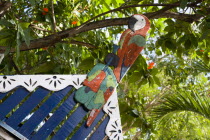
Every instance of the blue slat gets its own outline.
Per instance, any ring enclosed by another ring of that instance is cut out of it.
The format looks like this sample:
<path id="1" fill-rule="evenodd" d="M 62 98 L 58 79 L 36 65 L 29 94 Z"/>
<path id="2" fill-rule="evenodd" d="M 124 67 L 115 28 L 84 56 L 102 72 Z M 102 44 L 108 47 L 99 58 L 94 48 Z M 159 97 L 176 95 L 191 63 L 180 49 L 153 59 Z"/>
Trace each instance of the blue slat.
<path id="1" fill-rule="evenodd" d="M 3 120 L 8 113 L 17 105 L 30 93 L 24 88 L 19 88 L 14 92 L 16 93 L 14 93 L 2 103 L 0 105 L 0 120 Z"/>
<path id="2" fill-rule="evenodd" d="M 86 126 L 86 122 L 81 126 L 79 130 L 75 133 L 71 139 L 74 140 L 84 140 L 89 134 L 93 129 L 98 122 L 100 121 L 103 116 L 104 116 L 105 112 L 101 110 L 99 114 L 94 121 L 93 124 L 89 127 Z"/>
<path id="3" fill-rule="evenodd" d="M 72 114 L 64 124 L 55 135 L 51 140 L 65 140 L 66 136 L 67 138 L 68 136 L 74 129 L 83 118 L 87 113 L 89 111 L 85 110 L 84 109 L 82 106 L 79 106 L 76 111 Z"/>
<path id="4" fill-rule="evenodd" d="M 68 87 L 60 91 L 52 93 L 54 94 L 52 95 L 51 95 L 43 105 L 33 114 L 30 118 L 18 131 L 19 132 L 24 135 L 24 136 L 29 137 L 30 135 L 36 127 L 40 124 L 43 119 L 44 121 L 44 119 L 63 98 L 71 89 L 71 87 Z"/>
<path id="5" fill-rule="evenodd" d="M 69 97 L 56 111 L 44 125 L 44 126 L 41 127 L 37 133 L 33 136 L 32 136 L 31 140 L 36 140 L 41 139 L 39 138 L 45 139 L 49 136 L 56 126 L 60 125 L 59 124 L 73 108 L 76 104 L 76 102 L 74 100 L 74 93 L 72 93 Z"/>
<path id="6" fill-rule="evenodd" d="M 104 121 L 103 121 L 101 125 L 100 123 L 100 126 L 98 128 L 91 137 L 90 140 L 103 140 L 103 139 L 106 135 L 105 130 L 107 125 L 109 121 L 109 117 L 106 117 Z"/>
<path id="7" fill-rule="evenodd" d="M 9 92 L 3 93 L 0 92 L 0 100 L 4 98 L 8 93 Z"/>
<path id="8" fill-rule="evenodd" d="M 25 101 L 23 105 L 19 107 L 17 111 L 13 114 L 12 115 L 9 119 L 5 121 L 6 123 L 15 129 L 17 129 L 19 124 L 20 124 L 23 119 L 37 106 L 50 91 L 46 89 L 42 88 L 40 88 L 36 90 L 27 100 L 28 101 Z"/>

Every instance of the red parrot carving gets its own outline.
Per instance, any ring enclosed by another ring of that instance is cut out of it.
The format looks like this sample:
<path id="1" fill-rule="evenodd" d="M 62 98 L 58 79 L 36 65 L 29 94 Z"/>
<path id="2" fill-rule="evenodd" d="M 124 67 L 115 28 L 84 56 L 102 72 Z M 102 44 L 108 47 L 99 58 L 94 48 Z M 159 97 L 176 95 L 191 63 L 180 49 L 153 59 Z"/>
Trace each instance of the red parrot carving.
<path id="1" fill-rule="evenodd" d="M 84 86 L 77 90 L 75 94 L 75 98 L 78 102 L 83 103 L 85 107 L 91 110 L 90 114 L 86 123 L 88 127 L 90 126 L 98 115 L 104 104 L 105 104 L 112 94 L 120 81 L 139 55 L 143 48 L 146 42 L 145 39 L 146 34 L 150 27 L 150 23 L 148 19 L 144 15 L 136 14 L 129 19 L 128 23 L 129 29 L 124 31 L 120 39 L 120 46 L 114 45 L 113 48 L 113 53 L 108 54 L 105 60 L 106 65 L 101 64 L 97 64 L 90 72 L 87 79 L 83 83 Z M 108 67 L 110 66 L 114 66 L 114 71 Z M 101 97 L 101 93 L 103 93 L 103 97 Z M 100 94 L 100 101 L 98 98 Z M 117 50 L 117 55 L 115 54 Z"/>
<path id="2" fill-rule="evenodd" d="M 148 31 L 150 27 L 150 23 L 147 17 L 143 15 L 139 14 L 134 14 L 136 15 L 131 16 L 128 22 L 129 29 L 128 29 L 125 31 L 123 33 L 120 39 L 120 47 L 117 52 L 117 56 L 119 57 L 119 61 L 117 66 L 114 70 L 114 73 L 118 82 L 120 82 L 120 81 L 123 77 L 132 64 L 134 63 L 137 58 L 139 54 L 143 49 L 146 42 L 144 38 L 145 38 L 146 34 Z"/>

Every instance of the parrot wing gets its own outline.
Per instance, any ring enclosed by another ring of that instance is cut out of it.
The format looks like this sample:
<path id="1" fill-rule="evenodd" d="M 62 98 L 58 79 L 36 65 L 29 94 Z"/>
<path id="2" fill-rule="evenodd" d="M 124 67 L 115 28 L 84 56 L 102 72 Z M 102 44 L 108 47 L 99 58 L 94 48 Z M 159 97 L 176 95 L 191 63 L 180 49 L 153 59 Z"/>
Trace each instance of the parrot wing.
<path id="1" fill-rule="evenodd" d="M 146 41 L 144 37 L 140 35 L 136 35 L 132 37 L 131 38 L 128 43 L 128 46 L 133 43 L 135 43 L 137 46 L 142 47 L 146 45 Z"/>

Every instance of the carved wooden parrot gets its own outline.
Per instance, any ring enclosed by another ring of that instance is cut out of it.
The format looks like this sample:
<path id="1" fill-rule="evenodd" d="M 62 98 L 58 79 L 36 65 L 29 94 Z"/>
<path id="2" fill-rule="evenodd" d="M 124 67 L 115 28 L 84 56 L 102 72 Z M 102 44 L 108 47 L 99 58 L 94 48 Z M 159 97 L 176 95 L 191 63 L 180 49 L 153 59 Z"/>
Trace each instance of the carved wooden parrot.
<path id="1" fill-rule="evenodd" d="M 146 42 L 145 39 L 146 34 L 149 29 L 150 25 L 149 20 L 144 15 L 136 14 L 131 17 L 128 22 L 129 27 L 130 28 L 123 32 L 120 41 L 120 46 L 114 45 L 113 48 L 113 53 L 108 54 L 105 59 L 106 65 L 98 63 L 88 74 L 87 77 L 83 83 L 84 86 L 78 89 L 75 94 L 75 100 L 83 104 L 87 109 L 91 110 L 90 114 L 87 121 L 87 126 L 90 126 L 99 113 L 103 106 L 112 94 L 114 90 L 127 71 L 134 62 L 143 48 Z M 110 66 L 114 66 L 114 71 L 109 67 Z M 115 54 L 117 51 L 117 55 Z"/>
<path id="2" fill-rule="evenodd" d="M 147 17 L 143 15 L 139 14 L 134 14 L 136 15 L 131 16 L 128 22 L 128 27 L 130 28 L 123 32 L 123 33 L 120 39 L 120 47 L 117 52 L 117 56 L 119 57 L 119 61 L 117 66 L 114 70 L 114 73 L 118 82 L 122 79 L 125 74 L 130 67 L 135 61 L 139 55 L 139 54 L 143 49 L 145 47 L 143 47 L 146 43 L 145 38 L 146 34 L 148 31 L 150 27 L 150 23 Z"/>

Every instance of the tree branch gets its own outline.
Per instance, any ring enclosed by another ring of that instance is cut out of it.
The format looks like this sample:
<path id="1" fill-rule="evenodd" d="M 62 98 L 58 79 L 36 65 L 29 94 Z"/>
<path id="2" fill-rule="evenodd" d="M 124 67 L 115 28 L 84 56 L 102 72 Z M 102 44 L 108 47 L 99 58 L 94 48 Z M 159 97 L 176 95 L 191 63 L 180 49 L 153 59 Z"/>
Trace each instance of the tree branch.
<path id="1" fill-rule="evenodd" d="M 12 3 L 10 2 L 3 2 L 1 3 L 0 4 L 0 17 L 4 16 L 4 14 L 7 13 L 5 12 L 9 10 L 12 5 Z"/>
<path id="2" fill-rule="evenodd" d="M 156 18 L 154 19 L 161 18 L 173 18 L 179 20 L 180 20 L 191 23 L 195 21 L 197 21 L 203 17 L 202 15 L 196 14 L 188 14 L 178 13 L 168 11 L 161 13 L 158 14 L 154 13 L 149 13 L 144 15 L 147 15 L 147 17 L 153 17 L 150 19 Z"/>
<path id="3" fill-rule="evenodd" d="M 97 18 L 107 14 L 110 13 L 123 10 L 124 9 L 132 8 L 141 7 L 157 6 L 164 6 L 164 8 L 158 11 L 163 12 L 164 12 L 168 10 L 173 8 L 178 7 L 180 6 L 180 2 L 175 2 L 177 3 L 169 4 L 148 4 L 134 5 L 130 5 L 121 7 L 105 12 L 100 14 L 85 22 L 86 23 L 88 23 L 93 20 Z M 201 2 L 202 2 L 202 0 L 198 0 L 190 4 L 187 4 L 187 7 L 200 7 L 196 5 Z"/>
<path id="4" fill-rule="evenodd" d="M 20 51 L 24 51 L 28 50 L 41 48 L 51 46 L 61 41 L 66 38 L 73 37 L 77 34 L 88 31 L 101 28 L 112 26 L 118 26 L 127 25 L 128 18 L 116 18 L 114 19 L 110 19 L 102 20 L 94 22 L 82 24 L 81 26 L 76 27 L 68 29 L 64 31 L 57 32 L 56 34 L 51 35 L 38 39 L 32 40 L 30 43 L 29 47 L 24 43 L 22 43 L 20 47 Z M 165 11 L 167 12 L 159 13 L 157 16 L 156 12 L 143 14 L 146 16 L 150 19 L 165 18 L 172 18 L 188 22 L 196 21 L 200 19 L 202 16 L 203 15 L 191 14 L 184 14 L 171 12 Z M 4 53 L 4 52 L 6 49 L 6 47 L 1 47 L 0 45 L 0 53 Z M 15 49 L 13 48 L 12 47 L 10 52 L 15 52 Z"/>

